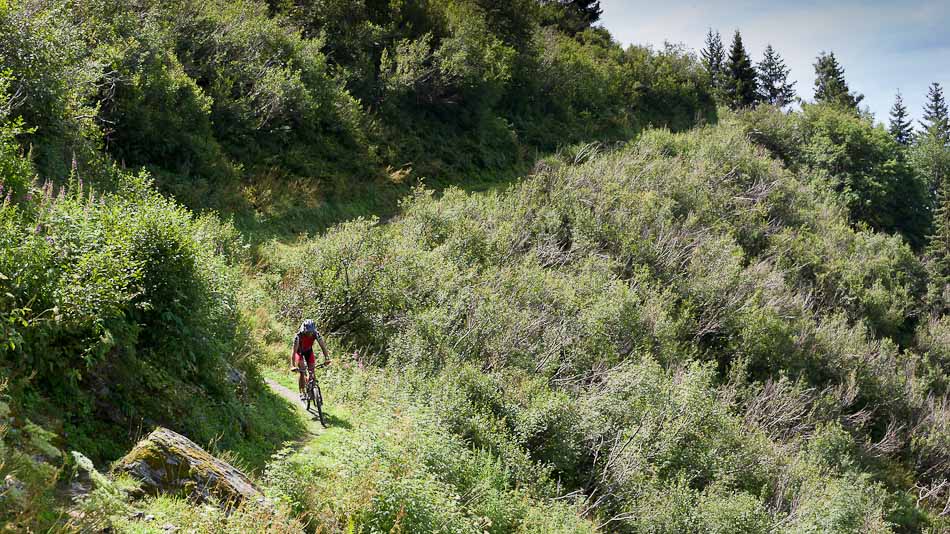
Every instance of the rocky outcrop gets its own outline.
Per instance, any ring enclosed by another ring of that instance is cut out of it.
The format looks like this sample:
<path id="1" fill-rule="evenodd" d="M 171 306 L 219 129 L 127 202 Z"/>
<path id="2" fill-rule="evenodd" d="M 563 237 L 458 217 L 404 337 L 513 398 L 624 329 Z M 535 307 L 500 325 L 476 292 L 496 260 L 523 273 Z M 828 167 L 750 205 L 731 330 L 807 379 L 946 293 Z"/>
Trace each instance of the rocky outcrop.
<path id="1" fill-rule="evenodd" d="M 229 464 L 215 457 L 187 438 L 166 428 L 159 427 L 137 445 L 112 468 L 114 473 L 126 473 L 141 482 L 141 492 L 149 495 L 166 494 L 177 494 L 200 502 L 214 500 L 226 507 L 231 507 L 246 499 L 261 500 L 262 495 L 245 474 Z"/>

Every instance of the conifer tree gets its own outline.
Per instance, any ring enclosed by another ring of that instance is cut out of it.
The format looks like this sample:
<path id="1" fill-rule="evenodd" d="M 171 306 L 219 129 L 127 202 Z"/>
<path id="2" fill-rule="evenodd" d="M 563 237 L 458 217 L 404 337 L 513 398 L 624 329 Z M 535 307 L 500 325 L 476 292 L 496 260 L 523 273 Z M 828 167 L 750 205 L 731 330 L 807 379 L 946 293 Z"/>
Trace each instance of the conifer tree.
<path id="1" fill-rule="evenodd" d="M 913 131 L 912 122 L 909 117 L 907 109 L 903 102 L 902 94 L 898 91 L 894 104 L 890 112 L 890 118 L 889 131 L 896 141 L 904 146 L 909 146 L 913 139 Z"/>
<path id="2" fill-rule="evenodd" d="M 702 63 L 709 77 L 711 86 L 715 89 L 721 88 L 723 80 L 723 72 L 725 60 L 725 53 L 719 32 L 715 32 L 710 28 L 708 31 L 705 42 L 705 47 L 701 52 Z"/>
<path id="3" fill-rule="evenodd" d="M 931 237 L 926 250 L 928 268 L 930 279 L 930 293 L 935 313 L 944 313 L 950 310 L 950 180 L 944 179 L 938 195 L 938 204 L 934 214 L 934 233 Z"/>
<path id="4" fill-rule="evenodd" d="M 864 99 L 863 95 L 852 93 L 845 80 L 843 67 L 839 64 L 833 52 L 827 54 L 822 51 L 814 65 L 816 74 L 815 85 L 815 101 L 821 103 L 828 103 L 857 111 L 858 104 Z"/>
<path id="5" fill-rule="evenodd" d="M 571 35 L 579 33 L 589 28 L 600 19 L 603 11 L 598 0 L 541 0 L 541 20 L 543 25 L 556 25 L 563 31 Z"/>
<path id="6" fill-rule="evenodd" d="M 600 18 L 603 12 L 599 0 L 572 0 L 570 3 L 577 12 L 589 26 L 597 22 Z"/>
<path id="7" fill-rule="evenodd" d="M 948 116 L 948 108 L 943 95 L 943 90 L 939 83 L 934 82 L 930 86 L 921 124 L 924 130 L 924 135 L 929 136 L 940 142 L 944 145 L 950 144 L 950 116 Z"/>
<path id="8" fill-rule="evenodd" d="M 751 60 L 743 44 L 740 32 L 736 29 L 725 70 L 727 77 L 724 84 L 724 90 L 729 106 L 734 109 L 749 107 L 753 106 L 757 100 L 757 88 L 756 73 L 752 65 Z"/>
<path id="9" fill-rule="evenodd" d="M 933 83 L 929 89 L 927 101 L 923 113 L 923 119 L 920 123 L 923 129 L 916 137 L 912 153 L 913 158 L 919 171 L 929 182 L 931 193 L 936 198 L 941 189 L 950 178 L 950 122 L 947 105 L 944 99 L 942 88 L 938 83 Z"/>
<path id="10" fill-rule="evenodd" d="M 764 51 L 763 60 L 757 64 L 759 95 L 760 100 L 775 106 L 783 107 L 791 103 L 795 96 L 794 81 L 789 81 L 788 77 L 790 70 L 785 64 L 779 53 L 769 44 Z"/>

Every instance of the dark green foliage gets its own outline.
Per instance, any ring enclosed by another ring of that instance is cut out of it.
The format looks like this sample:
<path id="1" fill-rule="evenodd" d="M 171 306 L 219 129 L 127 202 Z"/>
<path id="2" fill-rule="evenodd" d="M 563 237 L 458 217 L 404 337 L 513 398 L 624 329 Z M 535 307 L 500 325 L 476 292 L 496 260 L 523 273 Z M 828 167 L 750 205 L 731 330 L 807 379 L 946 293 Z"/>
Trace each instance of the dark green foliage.
<path id="1" fill-rule="evenodd" d="M 31 134 L 19 140 L 32 140 L 31 156 L 38 169 L 46 177 L 65 178 L 78 157 L 80 162 L 95 158 L 99 140 L 98 129 L 95 122 L 96 110 L 91 98 L 95 91 L 95 81 L 98 75 L 93 65 L 83 63 L 85 47 L 82 42 L 82 32 L 67 20 L 64 5 L 48 9 L 39 3 L 28 7 L 25 2 L 1 2 L 0 7 L 0 74 L 10 82 L 0 99 L 5 112 L 10 112 L 10 118 L 21 118 L 31 130 Z"/>
<path id="2" fill-rule="evenodd" d="M 589 28 L 600 19 L 602 12 L 599 0 L 541 0 L 541 24 L 546 25 L 552 25 L 569 35 L 575 35 Z"/>
<path id="3" fill-rule="evenodd" d="M 329 75 L 320 40 L 305 40 L 281 19 L 269 18 L 262 5 L 248 1 L 233 3 L 182 2 L 173 9 L 159 2 L 134 3 L 92 2 L 54 2 L 30 7 L 18 1 L 0 11 L 0 23 L 10 28 L 0 40 L 5 65 L 16 73 L 11 92 L 18 95 L 13 111 L 36 129 L 34 134 L 20 140 L 33 146 L 42 178 L 61 182 L 74 164 L 91 180 L 104 184 L 100 148 L 122 164 L 149 167 L 161 187 L 195 203 L 205 203 L 222 187 L 236 188 L 242 164 L 246 171 L 279 168 L 285 173 L 326 176 L 344 169 L 355 172 L 373 164 L 363 130 L 363 113 L 354 99 Z"/>
<path id="4" fill-rule="evenodd" d="M 936 200 L 945 184 L 950 177 L 950 118 L 941 86 L 935 83 L 930 86 L 928 93 L 928 100 L 924 110 L 924 120 L 920 122 L 923 130 L 916 138 L 911 155 L 911 159 L 918 171 L 928 182 L 932 196 Z"/>
<path id="5" fill-rule="evenodd" d="M 932 305 L 936 314 L 945 314 L 950 312 L 950 181 L 944 180 L 942 186 L 938 192 L 937 207 L 934 213 L 934 232 L 928 241 L 926 253 L 930 277 Z"/>
<path id="6" fill-rule="evenodd" d="M 826 53 L 822 52 L 817 58 L 814 65 L 816 78 L 814 83 L 815 89 L 814 99 L 818 103 L 825 103 L 851 110 L 856 112 L 859 104 L 864 98 L 861 94 L 852 93 L 845 79 L 844 68 L 839 64 L 834 52 Z"/>
<path id="7" fill-rule="evenodd" d="M 725 52 L 721 37 L 718 31 L 715 32 L 710 28 L 705 39 L 705 47 L 701 52 L 702 63 L 711 80 L 716 80 L 723 70 L 725 62 Z"/>
<path id="8" fill-rule="evenodd" d="M 924 245 L 930 222 L 928 184 L 905 158 L 899 144 L 884 128 L 875 126 L 870 119 L 856 115 L 851 109 L 835 105 L 805 105 L 802 113 L 787 115 L 762 109 L 745 115 L 741 118 L 755 139 L 771 150 L 810 182 L 835 196 L 848 210 L 853 224 L 866 224 L 877 230 L 901 233 L 917 250 Z"/>
<path id="9" fill-rule="evenodd" d="M 927 101 L 923 113 L 923 119 L 920 123 L 923 129 L 923 135 L 931 137 L 941 142 L 945 145 L 950 145 L 950 117 L 940 84 L 935 82 L 928 89 Z"/>
<path id="10" fill-rule="evenodd" d="M 740 32 L 737 30 L 734 35 L 725 67 L 725 77 L 723 88 L 728 105 L 733 109 L 752 107 L 757 101 L 757 77 L 756 72 L 752 65 L 751 60 L 743 44 Z"/>
<path id="11" fill-rule="evenodd" d="M 914 133 L 911 119 L 909 117 L 907 109 L 903 102 L 902 94 L 898 92 L 895 98 L 895 102 L 890 111 L 890 121 L 888 131 L 898 143 L 904 146 L 910 145 L 914 137 Z"/>
<path id="12" fill-rule="evenodd" d="M 795 97 L 795 91 L 794 86 L 797 82 L 788 80 L 790 70 L 779 55 L 769 43 L 764 51 L 763 58 L 757 65 L 759 101 L 782 108 L 792 103 Z"/>
<path id="13" fill-rule="evenodd" d="M 647 125 L 665 126 L 677 130 L 688 128 L 699 120 L 715 122 L 714 103 L 700 66 L 693 56 L 680 47 L 668 46 L 659 50 L 638 46 L 623 49 L 602 32 L 590 30 L 573 39 L 551 31 L 544 31 L 536 60 L 537 70 L 533 76 L 515 82 L 524 86 L 504 102 L 520 139 L 545 150 L 593 139 L 611 141 L 625 138 Z"/>
<path id="14" fill-rule="evenodd" d="M 676 131 L 684 131 L 697 123 L 716 123 L 716 114 L 713 97 L 698 62 L 693 55 L 681 47 L 668 44 L 661 50 L 632 46 L 625 50 L 622 65 L 623 94 L 636 95 L 625 114 L 633 118 L 638 126 L 664 127 Z"/>
<path id="15" fill-rule="evenodd" d="M 705 48 L 701 50 L 701 61 L 709 81 L 709 85 L 718 96 L 725 82 L 726 71 L 725 49 L 718 31 L 714 32 L 710 27 L 705 40 Z"/>
<path id="16" fill-rule="evenodd" d="M 16 141 L 17 136 L 23 135 L 25 132 L 21 121 L 8 122 L 4 110 L 0 107 L 0 188 L 0 202 L 8 204 L 22 200 L 27 195 L 33 179 L 33 169 L 28 160 L 21 156 L 22 152 Z M 5 84 L 5 80 L 0 76 L 0 95 L 2 95 Z"/>
<path id="17" fill-rule="evenodd" d="M 920 247 L 928 226 L 926 189 L 910 168 L 900 157 L 896 143 L 882 127 L 873 127 L 869 120 L 840 112 L 835 108 L 808 107 L 805 114 L 808 141 L 804 147 L 803 162 L 810 170 L 813 178 L 840 196 L 848 207 L 853 221 L 866 223 L 875 229 L 902 233 L 916 247 Z"/>
<path id="18" fill-rule="evenodd" d="M 233 229 L 211 217 L 193 218 L 187 211 L 152 190 L 146 175 L 129 175 L 113 170 L 118 190 L 104 195 L 89 188 L 74 174 L 67 189 L 51 184 L 13 195 L 0 205 L 0 316 L 5 340 L 0 347 L 0 367 L 23 412 L 48 420 L 68 444 L 100 460 L 118 457 L 133 438 L 132 429 L 145 421 L 162 422 L 187 433 L 206 444 L 220 433 L 227 433 L 221 447 L 242 447 L 267 437 L 289 437 L 286 430 L 255 419 L 224 377 L 230 364 L 253 371 L 238 354 L 246 337 L 235 305 L 236 280 L 235 263 L 240 261 L 241 242 Z M 0 169 L 32 173 L 7 136 L 2 142 Z M 0 183 L 13 192 L 24 175 L 3 174 Z M 260 451 L 243 450 L 249 460 L 258 462 Z"/>
<path id="19" fill-rule="evenodd" d="M 715 120 L 706 82 L 696 75 L 695 59 L 682 50 L 640 51 L 628 56 L 603 28 L 591 27 L 601 13 L 598 2 L 452 0 L 396 3 L 330 0 L 206 2 L 188 0 L 170 5 L 152 0 L 136 3 L 90 0 L 62 1 L 27 6 L 23 1 L 5 4 L 0 13 L 2 65 L 12 71 L 13 108 L 35 132 L 19 140 L 32 148 L 42 178 L 62 181 L 74 164 L 92 181 L 106 185 L 109 175 L 97 176 L 104 154 L 123 165 L 149 168 L 159 187 L 192 206 L 243 208 L 260 200 L 248 197 L 244 185 L 264 180 L 283 185 L 308 182 L 321 198 L 331 198 L 395 174 L 444 181 L 451 177 L 514 172 L 527 167 L 535 152 L 581 141 L 625 139 L 648 124 L 687 128 L 699 120 Z"/>
<path id="20" fill-rule="evenodd" d="M 950 147 L 937 136 L 924 133 L 917 135 L 910 151 L 910 161 L 915 169 L 928 185 L 931 199 L 936 200 L 938 192 L 942 185 L 950 176 Z"/>

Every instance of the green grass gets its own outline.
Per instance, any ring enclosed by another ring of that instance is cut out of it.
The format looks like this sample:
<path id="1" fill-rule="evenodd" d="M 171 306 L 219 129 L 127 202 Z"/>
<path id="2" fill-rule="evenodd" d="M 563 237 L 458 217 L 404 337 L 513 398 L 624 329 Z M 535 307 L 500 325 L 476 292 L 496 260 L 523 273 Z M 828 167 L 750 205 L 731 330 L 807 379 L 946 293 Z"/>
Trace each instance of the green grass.
<path id="1" fill-rule="evenodd" d="M 375 217 L 385 220 L 399 213 L 399 202 L 420 183 L 439 192 L 451 186 L 471 192 L 501 189 L 513 183 L 529 171 L 534 161 L 500 171 L 479 173 L 462 176 L 419 177 L 394 175 L 373 179 L 351 179 L 345 182 L 331 183 L 320 181 L 296 181 L 255 179 L 252 186 L 245 186 L 241 190 L 222 193 L 230 200 L 220 200 L 224 205 L 220 211 L 225 217 L 232 217 L 235 225 L 252 245 L 256 246 L 272 240 L 289 243 L 319 234 L 340 223 L 360 217 L 366 218 Z"/>
<path id="2" fill-rule="evenodd" d="M 307 425 L 295 416 L 295 408 L 286 400 L 264 387 L 250 402 L 254 408 L 247 410 L 248 416 L 247 427 L 254 430 L 252 434 L 229 448 L 227 452 L 232 462 L 251 473 L 260 473 L 270 460 L 273 453 L 285 443 L 300 439 L 307 435 Z"/>
<path id="3" fill-rule="evenodd" d="M 274 532 L 299 533 L 304 528 L 281 508 L 271 509 L 257 505 L 246 505 L 227 517 L 215 504 L 196 505 L 185 499 L 165 496 L 146 499 L 140 502 L 132 514 L 114 517 L 111 532 L 130 534 L 168 534 L 174 526 L 177 532 L 224 533 L 244 534 L 250 532 Z"/>

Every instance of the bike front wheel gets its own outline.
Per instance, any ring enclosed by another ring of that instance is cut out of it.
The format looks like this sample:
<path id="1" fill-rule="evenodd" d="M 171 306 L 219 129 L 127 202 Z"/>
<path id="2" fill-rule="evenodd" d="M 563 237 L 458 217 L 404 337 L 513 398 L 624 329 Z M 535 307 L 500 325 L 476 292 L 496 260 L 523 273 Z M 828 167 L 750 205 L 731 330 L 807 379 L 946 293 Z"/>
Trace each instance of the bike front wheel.
<path id="1" fill-rule="evenodd" d="M 325 417 L 322 409 L 323 403 L 322 394 L 319 385 L 315 385 L 313 393 L 315 394 L 313 396 L 318 417 L 322 426 L 326 427 Z"/>
<path id="2" fill-rule="evenodd" d="M 312 380 L 307 383 L 305 391 L 306 403 L 306 410 L 310 411 L 315 402 L 314 382 Z"/>

